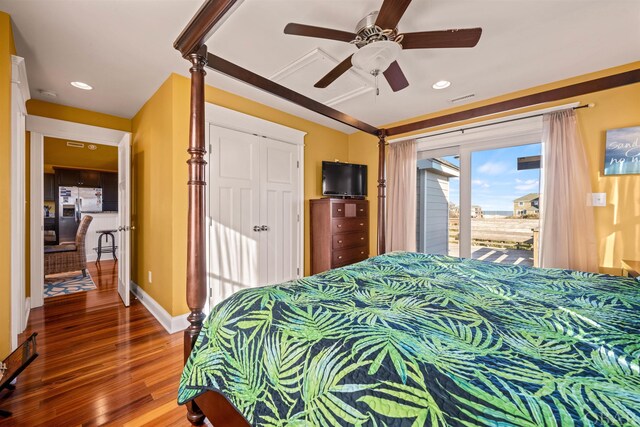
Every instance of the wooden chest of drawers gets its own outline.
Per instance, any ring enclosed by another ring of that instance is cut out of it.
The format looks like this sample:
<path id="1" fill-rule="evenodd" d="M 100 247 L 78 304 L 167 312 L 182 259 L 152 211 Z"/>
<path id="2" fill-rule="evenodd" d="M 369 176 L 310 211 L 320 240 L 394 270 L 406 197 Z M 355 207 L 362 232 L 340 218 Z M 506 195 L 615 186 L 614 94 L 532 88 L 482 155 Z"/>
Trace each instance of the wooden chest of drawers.
<path id="1" fill-rule="evenodd" d="M 320 199 L 310 200 L 311 256 L 311 273 L 316 274 L 334 268 L 340 267 L 366 259 L 369 255 L 369 210 L 368 201 L 362 200 L 324 198 Z"/>

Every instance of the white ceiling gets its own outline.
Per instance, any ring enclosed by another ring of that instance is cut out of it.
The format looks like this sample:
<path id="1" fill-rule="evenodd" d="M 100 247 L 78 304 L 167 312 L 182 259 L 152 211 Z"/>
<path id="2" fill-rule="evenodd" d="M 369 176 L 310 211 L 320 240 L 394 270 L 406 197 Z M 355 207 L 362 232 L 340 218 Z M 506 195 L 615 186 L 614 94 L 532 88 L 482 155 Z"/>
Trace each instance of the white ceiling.
<path id="1" fill-rule="evenodd" d="M 400 33 L 454 28 L 483 27 L 483 33 L 478 45 L 471 49 L 410 50 L 401 52 L 399 61 L 411 85 L 407 89 L 393 94 L 384 80 L 380 79 L 380 96 L 375 97 L 373 90 L 362 90 L 362 78 L 373 86 L 373 77 L 365 73 L 344 75 L 332 93 L 346 93 L 353 88 L 356 95 L 332 105 L 337 109 L 376 126 L 452 107 L 450 99 L 472 93 L 476 95 L 470 102 L 602 69 L 640 60 L 640 0 L 413 0 L 399 25 Z M 18 54 L 26 58 L 32 97 L 125 117 L 132 117 L 172 71 L 187 75 L 188 65 L 172 47 L 173 41 L 200 5 L 203 0 L 0 0 L 0 9 L 12 15 Z M 287 75 L 280 82 L 320 101 L 335 98 L 312 86 L 318 78 L 334 66 L 326 56 L 340 61 L 357 49 L 353 46 L 342 42 L 284 35 L 283 28 L 289 21 L 350 31 L 363 16 L 379 8 L 382 0 L 246 0 L 208 42 L 210 51 L 266 77 Z M 348 133 L 352 129 L 209 70 L 207 83 Z M 291 75 L 283 70 L 297 61 L 296 67 L 318 48 L 327 55 Z M 71 80 L 84 81 L 94 86 L 93 92 L 81 91 L 68 85 Z M 434 91 L 430 85 L 443 78 L 453 83 L 449 89 Z M 38 89 L 54 90 L 59 96 L 53 100 L 39 94 Z"/>

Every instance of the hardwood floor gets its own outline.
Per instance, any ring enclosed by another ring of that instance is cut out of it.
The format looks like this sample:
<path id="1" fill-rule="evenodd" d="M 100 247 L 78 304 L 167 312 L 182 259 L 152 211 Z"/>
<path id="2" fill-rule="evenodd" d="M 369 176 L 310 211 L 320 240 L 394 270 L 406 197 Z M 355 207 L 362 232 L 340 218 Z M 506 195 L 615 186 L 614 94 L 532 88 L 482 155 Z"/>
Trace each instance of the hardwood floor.
<path id="1" fill-rule="evenodd" d="M 0 393 L 0 407 L 13 412 L 13 417 L 0 420 L 0 426 L 78 426 L 108 425 L 121 426 L 191 426 L 186 419 L 186 408 L 176 405 L 177 387 L 182 366 L 182 333 L 169 335 L 139 301 L 133 299 L 130 308 L 123 307 L 117 292 L 117 263 L 104 260 L 98 265 L 90 263 L 89 270 L 98 290 L 45 299 L 44 307 L 32 310 L 25 336 L 37 331 L 39 357 L 20 375 L 15 391 Z"/>

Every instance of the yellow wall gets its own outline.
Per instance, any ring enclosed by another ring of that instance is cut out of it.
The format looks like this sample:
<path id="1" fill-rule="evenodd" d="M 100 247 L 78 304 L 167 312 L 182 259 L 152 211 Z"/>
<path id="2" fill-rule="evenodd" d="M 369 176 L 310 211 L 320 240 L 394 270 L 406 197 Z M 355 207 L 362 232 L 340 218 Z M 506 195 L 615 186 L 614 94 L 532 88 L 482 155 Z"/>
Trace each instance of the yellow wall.
<path id="1" fill-rule="evenodd" d="M 69 140 L 49 137 L 44 137 L 44 158 L 45 172 L 51 173 L 54 167 L 64 167 L 88 169 L 108 171 L 118 171 L 118 148 L 114 146 L 95 144 L 97 146 L 96 150 L 89 150 L 86 142 L 83 148 L 70 147 L 66 145 Z"/>
<path id="2" fill-rule="evenodd" d="M 13 36 L 11 27 L 10 16 L 4 12 L 0 12 L 0 218 L 4 218 L 0 223 L 0 274 L 0 360 L 4 358 L 10 351 L 10 325 L 11 295 L 10 282 L 11 276 L 10 253 L 10 222 L 11 204 L 10 196 L 11 184 L 10 180 L 11 130 L 11 55 L 16 53 L 13 41 Z"/>
<path id="3" fill-rule="evenodd" d="M 377 255 L 377 205 L 378 207 L 377 198 L 378 160 L 378 138 L 362 132 L 358 132 L 353 134 L 349 135 L 349 162 L 368 165 L 367 175 L 368 186 L 367 190 L 369 203 L 370 221 L 370 235 L 369 240 L 370 246 L 369 253 L 371 257 Z"/>
<path id="4" fill-rule="evenodd" d="M 131 132 L 131 120 L 120 117 L 77 108 L 34 99 L 30 99 L 27 103 L 28 114 L 72 122 L 125 131 Z"/>
<path id="5" fill-rule="evenodd" d="M 139 180 L 135 186 L 138 197 L 153 199 L 153 185 L 159 186 L 170 199 L 163 202 L 154 200 L 135 200 L 139 225 L 134 238 L 141 245 L 136 252 L 136 264 L 134 268 L 134 280 L 174 316 L 188 312 L 185 299 L 186 280 L 187 176 L 189 109 L 189 79 L 173 74 L 139 112 L 133 120 L 134 144 L 134 179 Z M 305 273 L 309 273 L 309 199 L 321 197 L 320 169 L 322 160 L 333 159 L 348 160 L 348 136 L 342 133 L 207 85 L 206 92 L 206 101 L 306 132 L 304 165 L 305 171 L 304 189 L 305 201 Z M 162 162 L 162 176 L 153 178 L 150 167 L 158 168 L 157 162 Z M 153 274 L 153 284 L 147 284 L 147 273 L 150 269 Z M 156 255 L 168 258 L 166 263 L 155 259 Z M 168 220 L 167 226 L 161 230 L 157 228 Z M 162 237 L 155 237 L 157 231 Z M 168 298 L 167 291 L 172 292 Z"/>
<path id="6" fill-rule="evenodd" d="M 595 103 L 597 108 L 577 110 L 582 135 L 590 164 L 593 192 L 607 192 L 607 207 L 595 208 L 596 234 L 599 244 L 599 263 L 602 273 L 621 274 L 621 259 L 640 259 L 640 175 L 629 175 L 613 177 L 603 175 L 605 130 L 614 128 L 640 125 L 640 84 L 636 84 L 545 104 L 544 108 L 574 102 Z M 639 68 L 640 61 L 629 64 L 540 86 L 475 103 L 401 121 L 384 126 L 388 127 L 457 112 L 501 101 Z M 376 190 L 376 180 L 378 168 L 376 139 L 359 132 L 349 136 L 349 161 L 369 164 L 369 196 L 371 212 L 377 212 Z M 372 215 L 371 240 L 371 253 L 375 255 L 376 227 L 376 218 Z M 454 126 L 486 120 L 486 117 L 462 122 L 456 122 Z M 519 113 L 540 109 L 541 105 L 518 110 Z M 445 129 L 454 125 L 447 125 L 428 129 L 430 131 Z M 493 118 L 506 116 L 514 113 L 504 113 L 491 116 Z"/>
<path id="7" fill-rule="evenodd" d="M 136 227 L 132 240 L 132 280 L 144 289 L 154 299 L 168 311 L 172 313 L 174 284 L 173 271 L 179 263 L 173 256 L 185 252 L 187 248 L 177 248 L 172 239 L 174 223 L 173 212 L 173 183 L 172 164 L 173 136 L 172 109 L 173 81 L 169 78 L 146 103 L 132 120 L 133 138 L 132 157 L 133 161 L 132 172 L 132 222 Z M 152 284 L 148 283 L 147 271 L 153 272 Z M 183 184 L 183 191 L 186 191 L 186 180 Z"/>

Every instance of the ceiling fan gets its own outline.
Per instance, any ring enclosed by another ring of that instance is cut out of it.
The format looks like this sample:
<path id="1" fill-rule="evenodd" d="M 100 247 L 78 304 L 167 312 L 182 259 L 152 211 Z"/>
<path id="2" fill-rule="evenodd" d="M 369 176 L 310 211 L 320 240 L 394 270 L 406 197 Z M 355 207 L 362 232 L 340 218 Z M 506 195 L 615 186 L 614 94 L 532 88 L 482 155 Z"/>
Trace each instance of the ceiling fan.
<path id="1" fill-rule="evenodd" d="M 317 82 L 314 86 L 318 88 L 325 88 L 354 66 L 369 72 L 376 77 L 382 72 L 385 78 L 394 92 L 405 89 L 409 84 L 396 59 L 402 49 L 449 48 L 473 47 L 478 43 L 483 28 L 457 29 L 408 33 L 399 33 L 397 25 L 412 0 L 384 0 L 380 11 L 373 12 L 360 20 L 356 27 L 355 33 L 327 28 L 294 23 L 287 24 L 284 30 L 285 34 L 328 39 L 351 43 L 355 45 L 359 50 L 345 59 Z"/>

